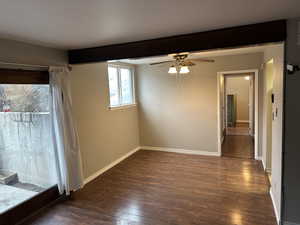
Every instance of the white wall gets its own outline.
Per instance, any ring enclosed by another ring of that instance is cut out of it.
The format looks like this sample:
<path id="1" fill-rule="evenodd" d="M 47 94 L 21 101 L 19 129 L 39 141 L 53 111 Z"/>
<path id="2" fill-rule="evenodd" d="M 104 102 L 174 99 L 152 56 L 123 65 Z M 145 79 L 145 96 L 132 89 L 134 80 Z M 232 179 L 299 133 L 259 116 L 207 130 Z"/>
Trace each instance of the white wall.
<path id="1" fill-rule="evenodd" d="M 219 86 L 219 90 L 220 92 L 218 98 L 219 96 L 219 102 L 220 106 L 219 110 L 220 116 L 220 137 L 224 140 L 223 138 L 225 133 L 226 123 L 226 104 L 225 87 L 225 80 L 224 76 L 219 76 L 219 80 L 220 79 L 218 82 Z"/>
<path id="2" fill-rule="evenodd" d="M 254 54 L 250 54 L 231 56 L 215 57 L 215 63 L 209 63 L 197 62 L 195 67 L 191 67 L 191 73 L 185 75 L 180 79 L 176 79 L 176 77 L 167 73 L 169 64 L 165 64 L 153 66 L 145 65 L 139 65 L 137 68 L 137 85 L 139 100 L 139 114 L 140 136 L 141 145 L 159 147 L 178 148 L 201 151 L 214 152 L 218 152 L 217 145 L 217 72 L 238 70 L 259 69 L 261 65 L 263 56 L 260 52 Z"/>
<path id="3" fill-rule="evenodd" d="M 242 121 L 249 121 L 249 85 L 250 81 L 249 80 L 245 80 L 243 76 L 228 76 L 230 77 L 226 77 L 226 94 L 233 94 L 236 96 L 237 106 L 237 118 L 236 116 L 237 122 Z"/>
<path id="4" fill-rule="evenodd" d="M 68 57 L 66 51 L 34 45 L 21 42 L 3 39 L 0 39 L 0 61 L 16 63 L 28 64 L 49 65 L 63 65 L 68 63 Z M 0 64 L 1 68 L 3 66 Z"/>
<path id="5" fill-rule="evenodd" d="M 271 170 L 272 174 L 271 185 L 271 190 L 276 208 L 277 216 L 280 217 L 281 201 L 281 182 L 282 160 L 282 147 L 283 111 L 283 86 L 284 76 L 283 72 L 284 52 L 284 48 L 283 44 L 267 50 L 264 55 L 264 61 L 265 63 L 272 59 L 273 59 L 274 71 L 273 87 L 273 91 L 275 99 L 275 103 L 273 105 L 273 109 L 278 111 L 277 115 L 272 123 L 272 165 Z M 263 151 L 267 150 L 264 147 Z"/>
<path id="6" fill-rule="evenodd" d="M 263 115 L 264 120 L 263 133 L 263 153 L 262 158 L 264 165 L 265 169 L 270 173 L 271 172 L 272 146 L 272 123 L 273 119 L 272 118 L 272 103 L 271 98 L 273 91 L 274 68 L 273 60 L 274 59 L 272 59 L 267 62 L 264 65 L 263 76 L 264 74 L 264 106 L 263 111 L 264 111 Z"/>
<path id="7" fill-rule="evenodd" d="M 107 71 L 107 63 L 95 63 L 93 64 L 77 65 L 73 67 L 71 75 L 71 83 L 73 103 L 74 115 L 78 126 L 79 140 L 82 154 L 84 174 L 85 178 L 87 178 L 135 148 L 139 147 L 138 118 L 137 107 L 133 107 L 119 110 L 109 110 L 109 93 Z"/>

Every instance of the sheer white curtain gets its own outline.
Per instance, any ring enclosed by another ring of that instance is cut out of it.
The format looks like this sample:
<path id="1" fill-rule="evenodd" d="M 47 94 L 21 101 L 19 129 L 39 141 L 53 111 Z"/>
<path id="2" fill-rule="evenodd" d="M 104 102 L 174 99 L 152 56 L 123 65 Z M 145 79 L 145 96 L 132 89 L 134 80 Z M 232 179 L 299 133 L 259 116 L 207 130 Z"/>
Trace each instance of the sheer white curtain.
<path id="1" fill-rule="evenodd" d="M 70 70 L 66 67 L 49 67 L 50 81 L 50 93 L 51 97 L 50 106 L 51 124 L 55 156 L 56 160 L 56 166 L 58 173 L 58 185 L 60 193 L 66 192 L 68 195 L 72 190 L 76 190 L 83 187 L 83 183 L 82 164 L 77 130 L 72 115 L 72 105 L 70 91 Z"/>

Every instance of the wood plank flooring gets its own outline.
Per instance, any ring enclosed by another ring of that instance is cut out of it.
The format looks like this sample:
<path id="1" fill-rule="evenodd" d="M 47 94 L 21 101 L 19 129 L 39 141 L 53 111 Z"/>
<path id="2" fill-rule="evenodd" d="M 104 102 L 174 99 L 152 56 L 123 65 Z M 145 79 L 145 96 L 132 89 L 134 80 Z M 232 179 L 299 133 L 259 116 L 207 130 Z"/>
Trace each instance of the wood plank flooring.
<path id="1" fill-rule="evenodd" d="M 226 135 L 224 141 L 222 145 L 222 156 L 249 159 L 254 159 L 254 142 L 252 137 L 248 135 L 249 136 L 243 135 Z"/>
<path id="2" fill-rule="evenodd" d="M 229 135 L 249 135 L 249 123 L 236 123 L 236 126 L 234 127 L 227 127 L 226 130 L 226 134 Z"/>
<path id="3" fill-rule="evenodd" d="M 144 151 L 142 149 L 85 186 L 85 188 L 75 193 L 71 200 L 65 201 L 54 206 L 29 221 L 26 225 L 203 225 L 276 225 L 271 199 L 268 193 L 269 187 L 260 161 L 253 160 L 221 157 L 200 156 L 152 151 Z"/>

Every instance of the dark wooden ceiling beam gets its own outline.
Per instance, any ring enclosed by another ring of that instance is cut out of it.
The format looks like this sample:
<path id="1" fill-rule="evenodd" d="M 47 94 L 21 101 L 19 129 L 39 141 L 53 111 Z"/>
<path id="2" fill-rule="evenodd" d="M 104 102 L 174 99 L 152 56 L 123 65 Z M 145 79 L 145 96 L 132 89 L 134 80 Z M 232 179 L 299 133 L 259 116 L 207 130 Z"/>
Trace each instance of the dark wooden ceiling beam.
<path id="1" fill-rule="evenodd" d="M 120 44 L 98 47 L 82 49 L 72 50 L 69 51 L 69 64 L 89 63 L 120 59 L 146 57 L 189 51 L 197 51 L 237 47 L 285 41 L 286 37 L 286 20 L 279 20 L 268 22 L 234 27 L 196 33 L 176 36 L 149 40 Z"/>

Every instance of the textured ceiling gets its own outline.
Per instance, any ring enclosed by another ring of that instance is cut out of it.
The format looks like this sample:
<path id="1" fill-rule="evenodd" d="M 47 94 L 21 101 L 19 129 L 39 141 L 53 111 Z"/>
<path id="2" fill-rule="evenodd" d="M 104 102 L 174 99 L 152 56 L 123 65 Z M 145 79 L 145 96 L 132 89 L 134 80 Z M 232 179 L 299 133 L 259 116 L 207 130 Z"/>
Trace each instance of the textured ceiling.
<path id="1" fill-rule="evenodd" d="M 179 34 L 190 33 L 219 28 L 241 25 L 300 16 L 300 0 L 183 0 L 69 0 L 25 0 L 21 1 L 9 0 L 0 0 L 0 37 L 62 49 L 71 49 L 106 45 L 175 35 Z"/>

